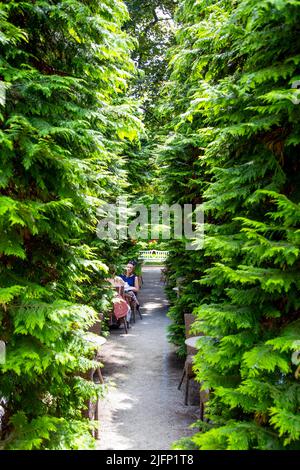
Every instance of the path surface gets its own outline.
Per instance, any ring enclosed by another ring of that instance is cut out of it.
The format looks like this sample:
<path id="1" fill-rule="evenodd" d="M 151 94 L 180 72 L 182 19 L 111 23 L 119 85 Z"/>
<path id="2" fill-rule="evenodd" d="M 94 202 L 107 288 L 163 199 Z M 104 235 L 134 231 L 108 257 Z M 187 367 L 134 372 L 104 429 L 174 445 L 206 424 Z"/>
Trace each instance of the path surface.
<path id="1" fill-rule="evenodd" d="M 189 429 L 189 425 L 199 419 L 198 406 L 184 406 L 184 392 L 177 390 L 182 371 L 183 363 L 178 360 L 174 349 L 168 342 L 166 338 L 166 328 L 170 321 L 166 315 L 168 306 L 160 279 L 160 267 L 145 267 L 143 271 L 144 284 L 139 296 L 144 320 L 137 319 L 136 324 L 131 327 L 127 335 L 123 334 L 124 329 L 112 330 L 110 338 L 103 348 L 103 373 L 106 383 L 110 382 L 107 397 L 101 402 L 100 424 L 100 439 L 97 449 L 106 450 L 169 450 L 173 442 L 180 438 L 193 434 L 194 430 Z"/>

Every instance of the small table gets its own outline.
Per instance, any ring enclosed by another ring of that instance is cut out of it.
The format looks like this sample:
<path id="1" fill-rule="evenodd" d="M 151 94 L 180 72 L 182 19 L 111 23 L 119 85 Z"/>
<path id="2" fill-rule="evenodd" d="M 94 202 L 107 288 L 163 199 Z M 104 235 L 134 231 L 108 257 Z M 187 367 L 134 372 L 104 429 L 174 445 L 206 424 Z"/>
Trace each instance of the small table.
<path id="1" fill-rule="evenodd" d="M 93 334 L 93 333 L 88 332 L 84 334 L 84 339 L 85 339 L 93 345 L 96 351 L 94 359 L 96 362 L 99 358 L 99 350 L 98 348 L 105 344 L 107 340 L 102 336 L 98 336 L 97 334 Z M 90 370 L 89 375 L 90 380 L 93 381 L 94 379 L 94 373 L 96 372 L 98 375 L 99 380 L 101 384 L 104 384 L 104 382 L 102 374 L 100 367 L 98 367 Z"/>
<path id="2" fill-rule="evenodd" d="M 198 335 L 200 336 L 193 336 L 189 338 L 186 339 L 185 342 L 186 345 L 197 350 L 198 348 L 199 350 L 198 344 L 197 346 L 197 342 L 201 337 L 202 339 L 203 335 Z"/>
<path id="3" fill-rule="evenodd" d="M 107 341 L 107 339 L 101 336 L 91 333 L 86 333 L 83 338 L 97 347 L 104 345 Z"/>
<path id="4" fill-rule="evenodd" d="M 172 289 L 175 293 L 176 292 L 177 297 L 180 297 L 180 292 L 179 287 L 175 287 Z"/>
<path id="5" fill-rule="evenodd" d="M 123 280 L 117 276 L 117 277 L 112 279 L 112 278 L 106 280 L 115 288 L 115 289 L 118 293 L 119 294 L 122 296 L 124 295 L 124 288 L 125 284 Z"/>

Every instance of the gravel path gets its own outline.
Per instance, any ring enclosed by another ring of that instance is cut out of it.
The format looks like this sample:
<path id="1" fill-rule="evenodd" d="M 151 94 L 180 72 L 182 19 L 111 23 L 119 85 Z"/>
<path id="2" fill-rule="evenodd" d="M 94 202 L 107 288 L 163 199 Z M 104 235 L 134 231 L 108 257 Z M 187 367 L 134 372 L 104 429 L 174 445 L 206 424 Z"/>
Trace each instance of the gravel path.
<path id="1" fill-rule="evenodd" d="M 168 306 L 160 279 L 160 267 L 145 267 L 143 271 L 144 284 L 139 296 L 144 320 L 137 319 L 136 324 L 131 327 L 127 335 L 123 334 L 124 329 L 112 330 L 110 338 L 103 348 L 104 378 L 109 388 L 106 398 L 101 402 L 100 423 L 100 438 L 97 448 L 103 450 L 168 450 L 173 442 L 182 437 L 190 435 L 196 432 L 189 429 L 189 425 L 198 419 L 198 406 L 184 406 L 184 390 L 178 391 L 177 387 L 181 376 L 183 364 L 177 357 L 174 349 L 168 342 L 166 338 L 166 328 L 170 321 L 166 316 Z"/>

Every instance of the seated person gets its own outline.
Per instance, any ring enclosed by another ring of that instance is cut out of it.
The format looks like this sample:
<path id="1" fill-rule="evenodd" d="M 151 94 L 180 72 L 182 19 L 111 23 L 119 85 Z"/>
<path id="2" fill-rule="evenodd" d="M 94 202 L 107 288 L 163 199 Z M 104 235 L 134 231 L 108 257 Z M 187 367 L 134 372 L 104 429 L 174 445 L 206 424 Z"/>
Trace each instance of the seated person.
<path id="1" fill-rule="evenodd" d="M 129 261 L 126 267 L 126 274 L 123 274 L 119 276 L 124 282 L 125 283 L 124 290 L 127 296 L 128 295 L 136 304 L 137 309 L 139 312 L 139 303 L 137 298 L 135 294 L 139 291 L 139 280 L 138 276 L 134 273 L 135 269 L 137 263 L 135 261 L 131 260 L 132 261 Z"/>
<path id="2" fill-rule="evenodd" d="M 106 280 L 116 289 L 118 293 L 116 297 L 115 296 L 116 303 L 118 298 L 120 299 L 124 299 L 124 295 L 126 283 L 124 281 L 120 276 L 115 276 Z M 113 326 L 117 325 L 119 328 L 120 324 L 120 323 L 119 319 L 114 317 L 113 314 L 113 309 L 110 314 L 110 319 L 109 326 Z M 131 316 L 131 311 L 130 307 L 126 301 L 128 308 L 128 312 L 126 317 L 127 323 L 127 327 L 129 327 L 129 324 Z"/>
<path id="3" fill-rule="evenodd" d="M 125 283 L 125 291 L 129 291 L 137 293 L 139 290 L 139 283 L 138 276 L 134 274 L 135 268 L 137 263 L 134 261 L 129 261 L 126 267 L 126 274 L 122 274 L 119 276 Z"/>

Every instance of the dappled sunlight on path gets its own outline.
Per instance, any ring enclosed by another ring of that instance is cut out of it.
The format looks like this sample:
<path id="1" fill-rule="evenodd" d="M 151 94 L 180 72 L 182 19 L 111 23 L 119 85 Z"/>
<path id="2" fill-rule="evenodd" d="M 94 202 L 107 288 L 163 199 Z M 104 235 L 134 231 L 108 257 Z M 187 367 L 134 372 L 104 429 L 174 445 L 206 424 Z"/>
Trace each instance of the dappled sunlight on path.
<path id="1" fill-rule="evenodd" d="M 129 330 L 127 335 L 123 333 L 123 329 L 112 330 L 109 340 L 103 348 L 103 373 L 108 389 L 107 397 L 101 401 L 100 424 L 100 438 L 98 449 L 108 450 L 143 449 L 156 450 L 169 449 L 174 441 L 183 437 L 194 433 L 187 427 L 198 418 L 198 406 L 184 406 L 183 392 L 176 390 L 181 375 L 183 363 L 177 358 L 174 348 L 168 342 L 166 336 L 166 330 L 169 320 L 166 316 L 168 305 L 160 279 L 160 267 L 145 267 L 143 272 L 144 284 L 139 296 L 143 320 L 137 319 L 136 323 Z"/>

